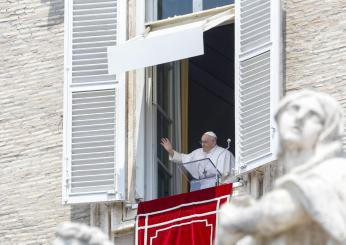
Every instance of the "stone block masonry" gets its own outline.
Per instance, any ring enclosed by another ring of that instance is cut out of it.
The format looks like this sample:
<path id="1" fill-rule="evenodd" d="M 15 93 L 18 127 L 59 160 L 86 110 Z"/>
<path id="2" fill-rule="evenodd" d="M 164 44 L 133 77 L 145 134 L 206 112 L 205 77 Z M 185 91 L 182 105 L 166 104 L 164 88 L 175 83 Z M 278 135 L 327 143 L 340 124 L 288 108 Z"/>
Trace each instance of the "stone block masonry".
<path id="1" fill-rule="evenodd" d="M 330 0 L 326 1 L 310 0 L 286 0 L 284 6 L 286 13 L 285 49 L 286 53 L 285 68 L 286 91 L 289 92 L 299 89 L 313 89 L 331 94 L 339 101 L 346 112 L 346 33 L 346 1 L 342 0 Z M 344 143 L 346 146 L 346 138 L 344 138 Z"/>
<path id="2" fill-rule="evenodd" d="M 89 223 L 89 205 L 73 206 L 63 206 L 61 200 L 62 138 L 63 116 L 63 93 L 64 31 L 63 20 L 64 0 L 6 0 L 0 2 L 0 105 L 0 244 L 51 244 L 57 224 L 63 221 L 74 220 Z"/>

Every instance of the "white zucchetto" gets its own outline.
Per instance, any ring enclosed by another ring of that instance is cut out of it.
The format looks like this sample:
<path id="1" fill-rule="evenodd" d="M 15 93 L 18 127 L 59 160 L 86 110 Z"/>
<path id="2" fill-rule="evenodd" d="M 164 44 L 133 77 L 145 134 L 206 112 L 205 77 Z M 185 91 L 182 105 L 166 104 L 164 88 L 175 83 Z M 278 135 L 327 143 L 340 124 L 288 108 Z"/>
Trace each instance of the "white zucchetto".
<path id="1" fill-rule="evenodd" d="M 217 137 L 215 133 L 211 131 L 207 131 L 209 132 L 205 132 L 204 134 L 215 138 L 216 140 L 217 138 Z"/>

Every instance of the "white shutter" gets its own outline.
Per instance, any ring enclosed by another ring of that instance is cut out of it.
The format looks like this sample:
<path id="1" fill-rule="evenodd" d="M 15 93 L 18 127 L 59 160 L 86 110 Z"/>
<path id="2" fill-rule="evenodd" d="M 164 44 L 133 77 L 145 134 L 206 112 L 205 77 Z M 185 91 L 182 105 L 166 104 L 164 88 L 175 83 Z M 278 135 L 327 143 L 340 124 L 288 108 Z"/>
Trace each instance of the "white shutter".
<path id="1" fill-rule="evenodd" d="M 240 172 L 245 172 L 272 161 L 276 159 L 277 131 L 273 116 L 276 106 L 281 94 L 281 42 L 282 33 L 281 28 L 281 13 L 280 0 L 236 0 L 235 6 L 236 10 L 235 25 L 235 91 L 236 113 L 236 165 Z"/>
<path id="2" fill-rule="evenodd" d="M 65 85 L 64 126 L 64 150 L 63 173 L 63 202 L 68 203 L 84 203 L 120 200 L 124 200 L 124 110 L 124 76 L 108 75 L 107 46 L 114 46 L 122 38 L 119 34 L 119 30 L 117 13 L 119 8 L 116 0 L 67 0 L 65 4 Z"/>

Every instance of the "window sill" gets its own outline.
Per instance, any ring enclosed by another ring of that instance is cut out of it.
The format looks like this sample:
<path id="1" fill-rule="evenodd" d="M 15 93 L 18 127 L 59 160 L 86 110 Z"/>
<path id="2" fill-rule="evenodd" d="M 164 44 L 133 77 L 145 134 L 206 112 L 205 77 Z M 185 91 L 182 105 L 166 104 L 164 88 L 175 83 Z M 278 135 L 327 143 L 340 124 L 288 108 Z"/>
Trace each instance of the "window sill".
<path id="1" fill-rule="evenodd" d="M 135 230 L 135 220 L 131 220 L 117 225 L 112 229 L 112 234 L 116 237 L 117 237 L 129 234 L 129 233 L 133 233 Z"/>

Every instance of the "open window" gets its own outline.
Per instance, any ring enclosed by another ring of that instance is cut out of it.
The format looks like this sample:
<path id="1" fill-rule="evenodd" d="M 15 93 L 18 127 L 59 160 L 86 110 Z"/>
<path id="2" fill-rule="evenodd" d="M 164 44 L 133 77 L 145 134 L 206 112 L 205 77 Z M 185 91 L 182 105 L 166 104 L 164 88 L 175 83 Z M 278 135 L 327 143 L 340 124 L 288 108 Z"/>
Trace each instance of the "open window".
<path id="1" fill-rule="evenodd" d="M 235 171 L 239 173 L 244 173 L 269 162 L 275 160 L 276 132 L 272 116 L 280 94 L 281 70 L 280 48 L 281 27 L 280 8 L 279 1 L 272 1 L 266 0 L 260 1 L 240 0 L 234 5 L 226 6 L 188 15 L 175 17 L 147 24 L 146 30 L 143 34 L 132 39 L 122 45 L 108 48 L 109 66 L 109 73 L 116 73 L 149 66 L 165 66 L 172 62 L 178 63 L 179 77 L 174 81 L 180 85 L 179 94 L 180 98 L 179 115 L 180 135 L 178 140 L 180 144 L 180 150 L 190 151 L 198 147 L 197 143 L 203 131 L 214 130 L 219 136 L 219 145 L 223 146 L 227 137 L 232 139 L 231 151 L 235 153 L 236 161 Z M 158 80 L 151 76 L 155 81 L 157 86 Z M 113 57 L 124 57 L 117 60 Z M 156 139 L 155 147 L 159 147 Z M 155 194 L 152 198 L 159 196 Z"/>
<path id="2" fill-rule="evenodd" d="M 179 61 L 165 63 L 146 69 L 154 74 L 150 76 L 152 83 L 152 114 L 146 114 L 153 121 L 147 125 L 152 125 L 150 132 L 155 135 L 153 141 L 153 157 L 149 162 L 153 162 L 156 166 L 157 172 L 152 176 L 157 182 L 153 188 L 157 187 L 157 193 L 154 197 L 160 197 L 187 191 L 187 184 L 176 164 L 170 162 L 167 153 L 159 143 L 162 137 L 170 138 L 176 150 L 183 152 L 189 152 L 197 148 L 201 147 L 199 143 L 201 135 L 207 130 L 213 130 L 219 137 L 218 144 L 225 147 L 227 138 L 234 139 L 234 24 L 227 24 L 210 29 L 204 33 L 204 55 L 193 57 Z M 230 149 L 234 154 L 234 140 Z"/>

